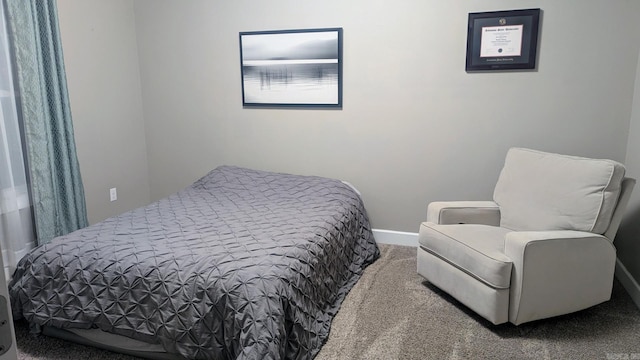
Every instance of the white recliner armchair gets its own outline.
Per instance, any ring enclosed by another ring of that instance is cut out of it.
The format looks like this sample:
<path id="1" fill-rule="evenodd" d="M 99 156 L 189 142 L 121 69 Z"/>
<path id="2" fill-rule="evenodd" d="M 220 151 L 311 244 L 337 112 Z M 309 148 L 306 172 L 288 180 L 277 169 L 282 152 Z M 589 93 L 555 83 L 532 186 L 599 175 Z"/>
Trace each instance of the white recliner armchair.
<path id="1" fill-rule="evenodd" d="M 509 322 L 517 325 L 531 321 L 578 311 L 609 300 L 611 295 L 616 259 L 616 252 L 613 241 L 636 180 L 625 177 L 625 167 L 616 161 L 569 156 L 513 147 L 508 152 L 493 194 L 493 201 L 471 201 L 431 202 L 427 209 L 427 221 L 420 226 L 417 256 L 417 272 L 432 284 L 445 291 L 471 309 L 494 324 Z"/>

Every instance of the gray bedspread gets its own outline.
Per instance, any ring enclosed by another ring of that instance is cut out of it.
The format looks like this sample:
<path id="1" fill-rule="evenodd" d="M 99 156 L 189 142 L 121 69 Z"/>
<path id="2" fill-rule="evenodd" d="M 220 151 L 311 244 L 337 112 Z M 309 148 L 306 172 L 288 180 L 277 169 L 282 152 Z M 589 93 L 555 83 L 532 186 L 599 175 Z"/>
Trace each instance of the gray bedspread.
<path id="1" fill-rule="evenodd" d="M 354 190 L 340 181 L 326 178 L 272 173 L 223 165 L 172 196 L 55 239 L 50 243 L 35 249 L 21 260 L 10 284 L 10 294 L 15 319 L 24 318 L 33 325 L 63 328 L 94 328 L 152 343 L 161 343 L 168 352 L 195 359 L 309 359 L 314 357 L 328 336 L 331 322 L 344 297 L 361 275 L 365 267 L 379 256 L 362 201 Z"/>

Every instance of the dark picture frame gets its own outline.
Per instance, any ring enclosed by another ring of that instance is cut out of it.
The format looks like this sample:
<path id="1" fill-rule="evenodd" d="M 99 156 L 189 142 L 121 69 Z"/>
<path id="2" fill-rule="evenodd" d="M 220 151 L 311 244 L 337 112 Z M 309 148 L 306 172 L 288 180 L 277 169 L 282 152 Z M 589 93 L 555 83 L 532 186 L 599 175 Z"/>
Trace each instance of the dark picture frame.
<path id="1" fill-rule="evenodd" d="M 477 71 L 535 69 L 536 65 L 539 28 L 541 9 L 522 9 L 517 10 L 469 13 L 468 24 L 466 68 L 466 72 Z"/>
<path id="2" fill-rule="evenodd" d="M 342 28 L 318 28 L 313 29 L 279 30 L 243 32 L 239 33 L 243 107 L 297 107 L 342 108 L 342 78 L 343 32 Z"/>

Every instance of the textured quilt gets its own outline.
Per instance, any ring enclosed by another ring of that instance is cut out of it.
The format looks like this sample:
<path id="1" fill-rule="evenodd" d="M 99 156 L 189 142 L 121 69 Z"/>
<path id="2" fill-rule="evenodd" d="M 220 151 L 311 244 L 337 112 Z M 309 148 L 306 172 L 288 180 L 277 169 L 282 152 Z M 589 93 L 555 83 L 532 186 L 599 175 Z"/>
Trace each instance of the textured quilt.
<path id="1" fill-rule="evenodd" d="M 35 249 L 21 260 L 10 284 L 10 292 L 14 318 L 24 318 L 35 327 L 50 326 L 61 328 L 94 328 L 148 342 L 162 344 L 168 352 L 195 359 L 309 359 L 314 357 L 328 336 L 331 321 L 346 294 L 358 279 L 366 266 L 379 256 L 362 200 L 352 188 L 337 180 L 318 177 L 279 174 L 223 165 L 172 196 L 55 239 L 50 243 Z"/>

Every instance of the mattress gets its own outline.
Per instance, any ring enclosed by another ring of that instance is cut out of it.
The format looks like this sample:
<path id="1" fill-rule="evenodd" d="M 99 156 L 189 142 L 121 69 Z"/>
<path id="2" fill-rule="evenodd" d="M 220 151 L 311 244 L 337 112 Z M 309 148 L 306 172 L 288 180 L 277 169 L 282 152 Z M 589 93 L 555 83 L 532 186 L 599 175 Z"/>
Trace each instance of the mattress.
<path id="1" fill-rule="evenodd" d="M 27 320 L 36 333 L 44 327 L 65 330 L 97 330 L 160 346 L 169 355 L 193 359 L 309 359 L 315 356 L 328 336 L 331 322 L 345 296 L 361 275 L 365 267 L 377 259 L 379 254 L 361 198 L 351 186 L 335 179 L 268 172 L 222 165 L 186 188 L 161 200 L 60 237 L 33 250 L 20 261 L 9 287 L 14 318 Z"/>

